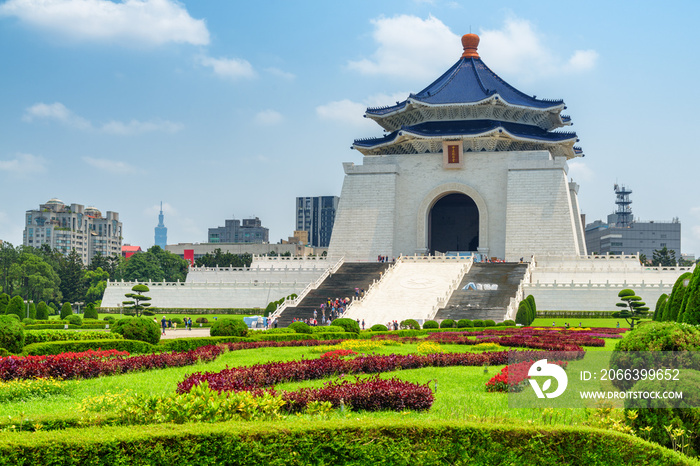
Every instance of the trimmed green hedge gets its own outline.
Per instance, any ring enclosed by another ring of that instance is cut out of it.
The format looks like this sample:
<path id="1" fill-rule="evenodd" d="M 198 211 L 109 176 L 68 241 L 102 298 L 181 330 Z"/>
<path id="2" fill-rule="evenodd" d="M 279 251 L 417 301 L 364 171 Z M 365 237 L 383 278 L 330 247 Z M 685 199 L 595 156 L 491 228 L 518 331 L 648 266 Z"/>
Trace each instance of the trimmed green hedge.
<path id="1" fill-rule="evenodd" d="M 72 331 L 68 332 L 60 330 L 29 330 L 25 332 L 25 346 L 36 343 L 59 341 L 95 340 L 117 339 L 121 338 L 121 335 L 108 332 L 84 331 Z"/>
<path id="2" fill-rule="evenodd" d="M 632 436 L 593 428 L 555 427 L 526 427 L 445 421 L 346 419 L 305 423 L 244 423 L 236 422 L 171 425 L 149 425 L 134 427 L 105 427 L 43 432 L 5 433 L 0 440 L 0 465 L 25 466 L 40 464 L 69 465 L 100 464 L 254 464 L 277 465 L 333 464 L 355 465 L 378 464 L 406 465 L 469 464 L 535 464 L 543 466 L 559 466 L 566 464 L 681 466 L 700 464 L 695 460 Z"/>
<path id="3" fill-rule="evenodd" d="M 55 355 L 66 352 L 81 352 L 89 350 L 99 350 L 97 349 L 108 350 L 115 349 L 121 351 L 127 351 L 131 354 L 150 353 L 157 351 L 156 346 L 141 341 L 120 339 L 113 339 L 109 340 L 73 341 L 63 341 L 40 343 L 35 343 L 24 347 L 23 352 L 28 355 Z"/>
<path id="4" fill-rule="evenodd" d="M 47 330 L 52 329 L 54 330 L 63 329 L 66 324 L 61 321 L 60 323 L 50 324 L 37 324 L 25 325 L 25 330 Z M 105 322 L 99 323 L 83 323 L 83 325 L 78 326 L 76 325 L 68 324 L 68 329 L 80 329 L 84 330 L 89 329 L 105 329 L 105 325 L 109 323 Z"/>

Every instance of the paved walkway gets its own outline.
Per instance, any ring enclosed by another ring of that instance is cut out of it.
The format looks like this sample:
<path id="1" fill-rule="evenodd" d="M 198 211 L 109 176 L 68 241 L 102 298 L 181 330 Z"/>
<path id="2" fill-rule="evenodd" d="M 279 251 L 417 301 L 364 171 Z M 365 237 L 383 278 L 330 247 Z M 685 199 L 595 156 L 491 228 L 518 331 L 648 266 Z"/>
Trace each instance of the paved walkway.
<path id="1" fill-rule="evenodd" d="M 195 327 L 193 323 L 193 326 L 191 330 L 181 329 L 183 328 L 173 329 L 166 329 L 166 334 L 161 336 L 161 339 L 174 339 L 181 338 L 204 337 L 210 337 L 210 327 Z"/>

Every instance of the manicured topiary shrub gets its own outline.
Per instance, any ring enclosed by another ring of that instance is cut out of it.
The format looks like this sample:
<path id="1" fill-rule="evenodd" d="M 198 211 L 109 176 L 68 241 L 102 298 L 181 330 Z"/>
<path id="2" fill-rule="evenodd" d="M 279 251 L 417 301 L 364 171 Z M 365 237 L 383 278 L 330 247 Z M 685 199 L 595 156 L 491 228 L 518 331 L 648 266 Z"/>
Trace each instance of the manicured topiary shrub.
<path id="1" fill-rule="evenodd" d="M 36 313 L 36 319 L 39 320 L 48 320 L 49 316 L 49 309 L 45 302 L 41 301 L 37 306 Z"/>
<path id="2" fill-rule="evenodd" d="M 237 319 L 231 319 L 226 318 L 215 321 L 210 330 L 210 336 L 230 336 L 243 337 L 247 336 L 249 330 L 248 327 L 243 320 Z"/>
<path id="3" fill-rule="evenodd" d="M 412 329 L 417 330 L 421 328 L 420 324 L 417 321 L 413 319 L 406 319 L 400 323 L 400 327 L 404 329 Z"/>
<path id="4" fill-rule="evenodd" d="M 25 338 L 23 325 L 15 318 L 8 316 L 0 316 L 0 348 L 3 348 L 12 353 L 20 353 L 23 349 Z"/>
<path id="5" fill-rule="evenodd" d="M 350 332 L 360 334 L 360 328 L 358 322 L 352 319 L 346 318 L 340 318 L 332 321 L 332 325 L 339 326 L 344 328 L 346 332 Z"/>
<path id="6" fill-rule="evenodd" d="M 685 293 L 678 320 L 676 321 L 687 323 L 693 325 L 700 325 L 700 266 L 696 266 L 695 270 L 690 279 L 689 284 Z"/>
<path id="7" fill-rule="evenodd" d="M 330 325 L 323 325 L 321 326 L 313 326 L 311 327 L 312 333 L 316 334 L 317 333 L 341 333 L 346 331 L 343 327 Z"/>
<path id="8" fill-rule="evenodd" d="M 471 328 L 474 326 L 472 321 L 468 319 L 460 319 L 457 323 L 457 328 Z"/>
<path id="9" fill-rule="evenodd" d="M 652 320 L 656 321 L 662 321 L 663 314 L 664 308 L 668 299 L 668 295 L 664 293 L 658 299 L 655 308 Z"/>
<path id="10" fill-rule="evenodd" d="M 423 329 L 435 329 L 439 328 L 439 326 L 437 322 L 433 320 L 428 320 L 423 323 Z"/>
<path id="11" fill-rule="evenodd" d="M 68 323 L 72 325 L 81 326 L 83 323 L 83 319 L 78 315 L 71 315 L 66 319 Z"/>
<path id="12" fill-rule="evenodd" d="M 24 318 L 23 320 L 22 318 L 22 323 L 26 325 L 31 325 L 36 323 L 36 320 L 31 318 Z"/>
<path id="13" fill-rule="evenodd" d="M 311 334 L 312 330 L 310 326 L 306 323 L 297 321 L 292 323 L 287 327 L 295 331 L 295 333 L 304 334 Z"/>
<path id="14" fill-rule="evenodd" d="M 197 318 L 195 322 L 198 323 L 207 323 L 209 322 L 207 318 L 203 317 L 199 317 L 201 318 Z"/>
<path id="15" fill-rule="evenodd" d="M 17 314 L 13 314 L 13 313 L 11 314 L 7 314 L 6 316 L 20 323 L 21 319 Z"/>
<path id="16" fill-rule="evenodd" d="M 64 303 L 61 308 L 60 313 L 60 318 L 61 320 L 65 319 L 73 313 L 70 303 Z"/>
<path id="17" fill-rule="evenodd" d="M 528 295 L 525 299 L 529 306 L 529 321 L 528 325 L 531 325 L 532 323 L 535 319 L 537 314 L 536 309 L 536 304 L 535 299 L 533 295 Z"/>
<path id="18" fill-rule="evenodd" d="M 485 325 L 484 321 L 480 320 L 474 320 L 473 322 L 473 326 L 476 327 L 484 327 Z"/>
<path id="19" fill-rule="evenodd" d="M 491 327 L 496 326 L 496 322 L 493 320 L 485 320 L 484 322 L 484 326 L 487 327 Z"/>
<path id="20" fill-rule="evenodd" d="M 155 312 L 152 310 L 151 310 L 145 309 L 147 310 L 143 310 L 142 313 L 143 316 L 151 316 L 149 317 L 155 316 Z"/>
<path id="21" fill-rule="evenodd" d="M 444 319 L 440 324 L 440 328 L 454 328 L 456 325 L 454 320 L 450 319 Z"/>
<path id="22" fill-rule="evenodd" d="M 524 300 L 520 302 L 517 310 L 515 322 L 523 326 L 528 326 L 530 323 L 530 308 L 528 303 Z"/>
<path id="23" fill-rule="evenodd" d="M 109 322 L 115 322 L 117 319 L 113 316 L 105 316 L 103 320 Z"/>
<path id="24" fill-rule="evenodd" d="M 684 296 L 687 288 L 685 284 L 685 280 L 691 280 L 692 275 L 689 271 L 679 276 L 675 283 L 671 293 L 668 298 L 664 307 L 661 321 L 677 321 L 678 313 L 682 305 Z"/>
<path id="25" fill-rule="evenodd" d="M 179 325 L 183 323 L 183 319 L 178 317 L 175 317 L 171 319 L 173 323 L 177 323 Z"/>
<path id="26" fill-rule="evenodd" d="M 158 344 L 161 336 L 161 330 L 157 324 L 152 319 L 132 317 L 130 318 L 124 318 L 119 320 L 112 325 L 111 332 L 118 333 L 122 335 L 126 339 L 143 341 L 152 344 Z"/>
<path id="27" fill-rule="evenodd" d="M 21 319 L 26 317 L 26 312 L 24 308 L 24 302 L 21 296 L 16 296 L 11 298 L 5 310 L 5 315 L 14 315 Z"/>
<path id="28" fill-rule="evenodd" d="M 385 325 L 381 324 L 374 324 L 370 329 L 371 331 L 376 332 L 383 332 L 388 331 L 388 329 Z"/>
<path id="29" fill-rule="evenodd" d="M 515 326 L 515 321 L 511 320 L 505 320 L 503 323 L 504 326 Z"/>

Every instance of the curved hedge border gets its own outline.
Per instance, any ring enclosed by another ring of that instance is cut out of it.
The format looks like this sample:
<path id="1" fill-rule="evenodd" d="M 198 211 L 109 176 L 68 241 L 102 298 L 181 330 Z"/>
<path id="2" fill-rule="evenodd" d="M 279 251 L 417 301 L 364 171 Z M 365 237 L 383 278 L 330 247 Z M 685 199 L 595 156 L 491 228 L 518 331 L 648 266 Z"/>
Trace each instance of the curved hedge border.
<path id="1" fill-rule="evenodd" d="M 411 465 L 456 464 L 535 464 L 545 466 L 560 466 L 564 464 L 603 464 L 607 466 L 638 464 L 657 466 L 699 466 L 700 462 L 638 438 L 614 432 L 582 427 L 524 427 L 453 421 L 415 420 L 346 419 L 305 423 L 248 423 L 230 422 L 211 424 L 206 423 L 177 425 L 169 424 L 132 427 L 110 427 L 75 429 L 60 431 L 24 433 L 5 433 L 0 439 L 0 465 L 25 466 L 40 464 L 69 465 L 100 464 L 255 464 L 278 465 L 332 464 L 356 465 L 375 464 Z"/>

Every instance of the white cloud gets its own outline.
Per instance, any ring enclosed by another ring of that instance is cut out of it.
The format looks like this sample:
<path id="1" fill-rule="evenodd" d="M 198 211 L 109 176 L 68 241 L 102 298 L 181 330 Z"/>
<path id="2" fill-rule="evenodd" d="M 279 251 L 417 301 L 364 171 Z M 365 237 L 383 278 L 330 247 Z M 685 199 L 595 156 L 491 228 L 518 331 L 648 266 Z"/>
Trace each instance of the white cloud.
<path id="1" fill-rule="evenodd" d="M 254 120 L 257 124 L 267 126 L 278 124 L 284 120 L 283 115 L 277 111 L 268 109 L 259 112 L 255 115 Z"/>
<path id="2" fill-rule="evenodd" d="M 85 130 L 91 128 L 91 123 L 87 120 L 74 114 L 61 103 L 56 102 L 52 104 L 38 103 L 26 109 L 24 114 L 22 120 L 26 122 L 31 122 L 42 119 L 49 120 L 54 120 L 71 127 Z"/>
<path id="3" fill-rule="evenodd" d="M 545 45 L 547 41 L 542 34 L 538 33 L 529 21 L 517 18 L 508 18 L 502 29 L 492 30 L 480 30 L 479 54 L 489 67 L 498 73 L 517 74 L 523 78 L 528 79 L 555 74 L 583 72 L 593 68 L 597 62 L 598 54 L 595 50 L 576 50 L 568 60 L 563 60 L 555 56 L 551 50 Z"/>
<path id="4" fill-rule="evenodd" d="M 272 68 L 268 68 L 264 71 L 270 72 L 269 73 L 282 78 L 290 80 L 295 79 L 296 76 L 292 73 L 281 70 L 277 68 L 271 67 Z"/>
<path id="5" fill-rule="evenodd" d="M 0 6 L 0 16 L 13 16 L 34 27 L 71 38 L 75 40 L 125 42 L 136 44 L 161 45 L 169 42 L 205 45 L 209 43 L 209 32 L 204 21 L 192 18 L 181 3 L 173 0 L 124 0 L 120 1 L 98 0 L 9 0 Z"/>
<path id="6" fill-rule="evenodd" d="M 183 128 L 182 124 L 164 120 L 144 121 L 132 120 L 128 122 L 123 122 L 112 120 L 102 125 L 97 128 L 88 120 L 75 114 L 61 103 L 57 102 L 52 104 L 38 103 L 26 109 L 22 119 L 23 121 L 31 123 L 37 120 L 53 120 L 70 127 L 82 130 L 97 130 L 108 134 L 127 135 L 141 134 L 152 132 L 159 132 L 174 133 L 179 131 Z"/>
<path id="7" fill-rule="evenodd" d="M 698 207 L 694 207 L 690 208 L 690 213 L 694 216 L 698 218 L 700 218 L 700 206 Z"/>
<path id="8" fill-rule="evenodd" d="M 396 93 L 391 95 L 381 94 L 376 94 L 369 97 L 361 102 L 357 102 L 347 99 L 330 102 L 327 104 L 316 107 L 316 112 L 319 117 L 324 120 L 328 120 L 350 125 L 368 130 L 377 129 L 377 124 L 370 119 L 364 118 L 363 115 L 368 107 L 372 107 L 389 106 L 401 101 L 405 100 L 409 93 Z"/>
<path id="9" fill-rule="evenodd" d="M 136 120 L 132 120 L 127 123 L 116 121 L 111 121 L 101 126 L 101 131 L 111 134 L 124 135 L 130 135 L 147 133 L 152 132 L 156 132 L 175 133 L 183 129 L 183 124 L 166 121 L 148 121 L 144 122 Z"/>
<path id="10" fill-rule="evenodd" d="M 215 74 L 225 78 L 235 79 L 244 78 L 252 78 L 256 76 L 256 74 L 251 64 L 247 61 L 243 59 L 231 58 L 215 58 L 204 56 L 199 58 L 199 62 L 204 66 L 212 68 Z"/>
<path id="11" fill-rule="evenodd" d="M 14 159 L 6 160 L 0 160 L 0 172 L 6 172 L 16 174 L 22 176 L 26 176 L 37 173 L 46 171 L 47 161 L 42 157 L 30 154 L 18 153 Z"/>
<path id="12" fill-rule="evenodd" d="M 124 162 L 106 159 L 99 159 L 85 156 L 81 159 L 89 165 L 100 170 L 113 174 L 129 174 L 137 172 L 136 168 Z"/>
<path id="13" fill-rule="evenodd" d="M 374 26 L 373 37 L 378 46 L 371 58 L 348 62 L 348 67 L 366 75 L 382 75 L 422 80 L 434 78 L 459 59 L 461 52 L 460 38 L 438 19 L 432 16 L 424 20 L 418 17 L 409 15 L 401 15 L 390 18 L 381 17 L 371 21 Z"/>
<path id="14" fill-rule="evenodd" d="M 569 168 L 568 175 L 569 177 L 574 179 L 574 181 L 594 181 L 594 173 L 583 161 L 579 160 L 572 160 L 567 163 Z"/>

